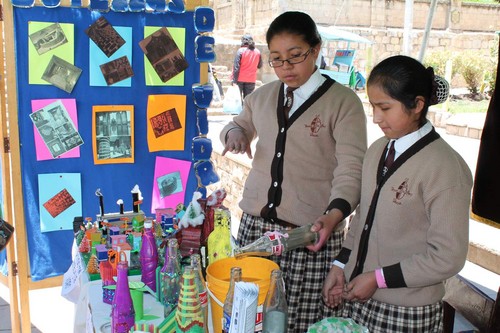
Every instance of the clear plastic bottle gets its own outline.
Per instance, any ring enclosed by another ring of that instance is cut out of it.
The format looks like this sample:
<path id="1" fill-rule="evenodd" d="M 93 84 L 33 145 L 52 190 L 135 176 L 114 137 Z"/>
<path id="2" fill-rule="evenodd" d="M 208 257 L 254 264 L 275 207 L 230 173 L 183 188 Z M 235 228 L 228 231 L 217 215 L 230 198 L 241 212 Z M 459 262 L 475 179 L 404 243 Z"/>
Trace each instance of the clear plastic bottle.
<path id="1" fill-rule="evenodd" d="M 288 310 L 286 299 L 284 283 L 281 269 L 274 269 L 271 274 L 271 279 L 270 286 L 265 299 L 263 307 L 263 333 L 283 333 L 287 332 Z"/>
<path id="2" fill-rule="evenodd" d="M 158 293 L 160 302 L 164 305 L 164 314 L 166 318 L 175 308 L 178 302 L 180 289 L 181 271 L 178 253 L 178 243 L 176 238 L 172 238 L 168 240 L 166 254 L 165 263 L 159 272 L 159 293 Z"/>
<path id="3" fill-rule="evenodd" d="M 236 282 L 242 281 L 242 269 L 239 267 L 232 267 L 230 274 L 230 284 L 228 292 L 226 296 L 223 308 L 222 327 L 222 333 L 228 333 L 229 331 L 231 321 L 231 317 L 233 305 L 234 291 Z"/>
<path id="4" fill-rule="evenodd" d="M 197 288 L 200 304 L 203 314 L 205 326 L 205 332 L 208 332 L 207 328 L 208 320 L 208 294 L 204 277 L 203 276 L 201 264 L 201 256 L 198 254 L 193 254 L 190 259 L 191 266 L 194 270 L 195 274 L 195 281 Z"/>
<path id="5" fill-rule="evenodd" d="M 312 224 L 308 224 L 294 229 L 280 232 L 276 231 L 274 232 L 268 232 L 263 236 L 252 243 L 234 250 L 234 257 L 239 258 L 250 256 L 263 256 L 280 255 L 284 252 L 292 250 L 299 247 L 314 244 L 319 240 L 319 233 L 311 231 Z"/>
<path id="6" fill-rule="evenodd" d="M 142 241 L 140 251 L 141 273 L 141 281 L 144 283 L 156 293 L 156 270 L 158 266 L 158 255 L 156 241 L 152 229 L 152 220 L 147 220 L 144 224 L 144 231 L 142 237 Z"/>
<path id="7" fill-rule="evenodd" d="M 128 262 L 120 260 L 117 265 L 117 281 L 114 298 L 112 304 L 111 318 L 112 324 L 112 333 L 128 333 L 133 327 L 135 323 L 135 314 L 128 282 Z M 119 254 L 121 255 L 125 256 L 124 252 Z"/>

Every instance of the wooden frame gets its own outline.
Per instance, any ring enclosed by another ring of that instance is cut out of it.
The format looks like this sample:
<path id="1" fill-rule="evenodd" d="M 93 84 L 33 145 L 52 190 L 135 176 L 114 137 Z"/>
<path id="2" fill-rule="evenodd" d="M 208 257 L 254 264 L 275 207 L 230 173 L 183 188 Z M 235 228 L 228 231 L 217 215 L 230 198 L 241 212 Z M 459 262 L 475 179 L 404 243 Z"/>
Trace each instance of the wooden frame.
<path id="1" fill-rule="evenodd" d="M 10 321 L 13 332 L 31 333 L 31 322 L 29 298 L 29 291 L 39 289 L 61 286 L 63 279 L 62 275 L 35 282 L 31 280 L 28 253 L 26 228 L 25 224 L 21 172 L 20 140 L 18 124 L 18 104 L 17 81 L 14 35 L 13 7 L 9 1 L 0 0 L 0 36 L 6 36 L 2 41 L 5 47 L 0 52 L 6 62 L 0 62 L 0 76 L 3 82 L 0 83 L 0 133 L 2 140 L 1 148 L 2 158 L 2 181 L 4 210 L 3 215 L 4 219 L 13 225 L 15 229 L 14 237 L 7 247 L 8 277 L 0 277 L 0 283 L 7 285 L 10 297 Z M 192 11 L 198 6 L 208 6 L 208 0 L 186 0 L 185 11 Z M 200 62 L 200 83 L 206 83 L 208 79 L 208 64 Z M 61 7 L 71 7 L 71 0 L 61 0 Z M 82 7 L 88 7 L 89 0 L 82 0 Z M 35 6 L 42 6 L 41 1 L 36 0 Z"/>

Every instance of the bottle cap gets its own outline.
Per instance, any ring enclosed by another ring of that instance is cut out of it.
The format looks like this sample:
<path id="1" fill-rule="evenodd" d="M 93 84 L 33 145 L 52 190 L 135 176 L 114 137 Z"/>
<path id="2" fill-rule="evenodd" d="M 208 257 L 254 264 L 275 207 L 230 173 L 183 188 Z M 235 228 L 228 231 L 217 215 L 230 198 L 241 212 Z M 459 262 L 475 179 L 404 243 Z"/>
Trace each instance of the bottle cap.
<path id="1" fill-rule="evenodd" d="M 152 227 L 152 221 L 150 220 L 146 220 L 144 223 L 144 228 L 146 228 L 151 229 Z"/>

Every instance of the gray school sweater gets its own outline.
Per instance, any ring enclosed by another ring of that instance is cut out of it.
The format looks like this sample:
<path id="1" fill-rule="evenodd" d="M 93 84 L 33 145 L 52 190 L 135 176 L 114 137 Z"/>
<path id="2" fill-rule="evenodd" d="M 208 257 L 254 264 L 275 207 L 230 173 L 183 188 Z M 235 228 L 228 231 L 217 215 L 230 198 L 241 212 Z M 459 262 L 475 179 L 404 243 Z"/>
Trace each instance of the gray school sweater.
<path id="1" fill-rule="evenodd" d="M 392 174 L 390 169 L 386 182 L 382 185 L 370 234 L 363 272 L 368 272 L 382 267 L 388 289 L 377 289 L 372 298 L 376 300 L 401 306 L 418 306 L 436 303 L 445 295 L 443 281 L 459 272 L 465 263 L 468 248 L 469 210 L 472 182 L 472 175 L 465 162 L 434 130 L 426 136 L 432 135 L 437 138 L 416 152 L 412 149 L 418 142 L 411 147 L 396 160 L 391 169 L 396 169 Z M 350 224 L 350 228 L 341 253 L 345 253 L 345 249 L 351 250 L 344 272 L 347 279 L 349 279 L 356 263 L 361 235 L 365 225 L 367 212 L 376 186 L 376 180 L 384 150 L 388 143 L 388 139 L 384 137 L 373 143 L 367 151 L 363 165 L 362 194 L 359 209 Z M 406 153 L 409 157 L 405 162 L 402 158 Z"/>
<path id="2" fill-rule="evenodd" d="M 250 141 L 258 138 L 250 173 L 246 181 L 240 206 L 243 211 L 251 215 L 279 219 L 297 225 L 304 225 L 312 222 L 327 210 L 336 207 L 342 210 L 347 217 L 359 203 L 362 160 L 367 147 L 366 118 L 361 102 L 353 91 L 328 79 L 291 117 L 286 125 L 282 111 L 283 99 L 283 84 L 279 81 L 271 82 L 261 87 L 246 97 L 243 111 L 230 122 L 222 131 L 220 135 L 223 144 L 228 130 L 236 126 L 241 127 Z"/>

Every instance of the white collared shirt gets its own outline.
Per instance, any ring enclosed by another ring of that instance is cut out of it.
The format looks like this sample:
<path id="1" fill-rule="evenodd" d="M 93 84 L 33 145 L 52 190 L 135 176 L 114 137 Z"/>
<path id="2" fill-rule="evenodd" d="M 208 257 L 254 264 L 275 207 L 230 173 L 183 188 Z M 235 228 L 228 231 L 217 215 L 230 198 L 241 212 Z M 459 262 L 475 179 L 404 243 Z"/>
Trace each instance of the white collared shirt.
<path id="1" fill-rule="evenodd" d="M 418 130 L 408 134 L 396 140 L 394 145 L 395 151 L 395 160 L 410 147 L 427 134 L 431 132 L 432 128 L 432 124 L 427 120 L 426 123 L 420 128 Z M 389 143 L 390 146 L 390 143 L 395 140 L 390 140 Z"/>
<path id="2" fill-rule="evenodd" d="M 316 68 L 315 72 L 311 75 L 308 81 L 298 88 L 293 92 L 293 104 L 289 113 L 290 117 L 312 94 L 325 82 L 326 78 L 322 76 L 318 68 Z M 284 99 L 286 103 L 286 90 L 288 86 L 285 83 L 284 92 Z"/>

